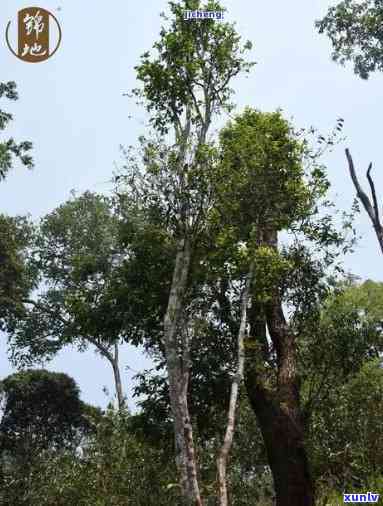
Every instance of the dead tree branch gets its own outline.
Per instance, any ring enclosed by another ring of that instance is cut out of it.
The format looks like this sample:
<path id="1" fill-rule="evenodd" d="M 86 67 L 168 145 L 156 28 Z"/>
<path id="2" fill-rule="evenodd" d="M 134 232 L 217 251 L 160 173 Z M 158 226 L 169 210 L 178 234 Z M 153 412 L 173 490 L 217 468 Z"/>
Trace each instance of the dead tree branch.
<path id="1" fill-rule="evenodd" d="M 345 151 L 348 162 L 350 175 L 357 193 L 357 196 L 362 203 L 372 223 L 382 252 L 383 254 L 383 227 L 380 220 L 379 211 L 375 187 L 373 180 L 371 176 L 372 163 L 371 162 L 366 173 L 370 188 L 372 197 L 372 204 L 369 197 L 363 190 L 359 182 L 351 155 L 347 148 Z"/>

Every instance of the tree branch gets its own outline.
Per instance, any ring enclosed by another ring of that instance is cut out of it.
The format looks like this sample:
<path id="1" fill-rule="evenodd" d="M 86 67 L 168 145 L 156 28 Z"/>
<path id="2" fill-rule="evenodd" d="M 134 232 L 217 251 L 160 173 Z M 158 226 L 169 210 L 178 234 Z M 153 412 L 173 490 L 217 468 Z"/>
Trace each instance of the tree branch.
<path id="1" fill-rule="evenodd" d="M 375 187 L 374 183 L 370 174 L 372 167 L 372 163 L 370 163 L 370 164 L 367 171 L 367 178 L 370 186 L 373 202 L 374 211 L 375 215 L 375 219 L 377 223 L 380 223 L 379 211 L 376 194 Z"/>
<path id="2" fill-rule="evenodd" d="M 347 159 L 348 159 L 350 175 L 357 193 L 358 198 L 361 200 L 364 207 L 375 225 L 375 217 L 371 203 L 368 196 L 366 195 L 361 186 L 357 177 L 352 158 L 350 153 L 347 148 L 345 151 Z"/>
<path id="3" fill-rule="evenodd" d="M 375 188 L 373 181 L 370 175 L 372 166 L 371 162 L 367 171 L 367 177 L 371 190 L 373 202 L 372 206 L 370 199 L 363 190 L 358 180 L 355 169 L 353 161 L 350 153 L 347 148 L 345 151 L 349 166 L 350 175 L 357 193 L 358 198 L 360 199 L 366 211 L 370 218 L 374 228 L 379 243 L 383 254 L 383 228 L 380 221 L 379 214 L 378 206 Z"/>

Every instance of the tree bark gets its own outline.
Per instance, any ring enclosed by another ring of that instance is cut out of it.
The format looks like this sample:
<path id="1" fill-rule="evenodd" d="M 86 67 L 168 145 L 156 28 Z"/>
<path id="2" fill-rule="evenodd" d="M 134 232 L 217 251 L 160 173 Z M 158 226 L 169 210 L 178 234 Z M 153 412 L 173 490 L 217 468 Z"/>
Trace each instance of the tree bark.
<path id="1" fill-rule="evenodd" d="M 240 385 L 243 379 L 244 366 L 245 360 L 244 340 L 246 331 L 247 317 L 247 308 L 249 300 L 249 294 L 252 277 L 252 269 L 248 274 L 242 296 L 241 309 L 241 318 L 237 341 L 237 370 L 232 382 L 231 389 L 228 413 L 228 418 L 226 430 L 223 443 L 217 459 L 218 483 L 218 497 L 220 506 L 228 506 L 227 471 L 227 464 L 229 455 L 232 445 L 234 435 L 235 427 L 236 412 Z"/>
<path id="2" fill-rule="evenodd" d="M 180 337 L 182 332 L 180 328 L 183 309 L 183 303 L 186 290 L 191 257 L 191 245 L 186 239 L 180 241 L 176 257 L 167 309 L 164 320 L 164 344 L 168 375 L 170 401 L 174 422 L 176 461 L 180 477 L 180 483 L 184 502 L 188 505 L 202 506 L 202 503 L 197 476 L 197 468 L 193 438 L 193 434 L 187 399 L 188 382 L 189 378 L 188 363 L 188 344 L 187 340 L 183 342 Z"/>
<path id="3" fill-rule="evenodd" d="M 125 406 L 125 397 L 124 397 L 122 384 L 119 366 L 119 351 L 118 344 L 116 341 L 114 344 L 114 355 L 112 363 L 113 370 L 115 383 L 116 392 L 119 410 L 120 412 Z"/>
<path id="4" fill-rule="evenodd" d="M 274 395 L 258 383 L 254 383 L 248 376 L 246 382 L 250 403 L 257 417 L 263 437 L 274 482 L 277 506 L 314 506 L 314 490 L 307 457 L 304 446 L 303 429 L 303 424 L 300 418 L 294 417 L 289 414 L 289 408 Z"/>
<path id="5" fill-rule="evenodd" d="M 259 423 L 263 437 L 274 482 L 277 506 L 314 506 L 314 488 L 304 444 L 304 426 L 300 403 L 300 385 L 297 369 L 296 344 L 295 336 L 290 330 L 285 318 L 278 290 L 274 290 L 267 302 L 257 304 L 252 308 L 251 335 L 246 351 L 245 383 L 250 403 Z M 277 249 L 277 231 L 265 234 L 265 244 Z M 273 356 L 277 359 L 274 368 L 275 379 L 270 379 L 270 363 L 273 363 Z M 267 328 L 272 344 L 272 351 L 267 349 Z M 265 362 L 265 353 L 270 356 Z"/>
<path id="6" fill-rule="evenodd" d="M 277 398 L 278 402 L 275 408 L 271 410 L 274 420 L 271 424 L 270 431 L 266 429 L 265 433 L 274 467 L 273 471 L 277 494 L 277 506 L 284 506 L 292 503 L 297 506 L 312 506 L 314 502 L 314 489 L 310 473 L 308 460 L 304 445 L 304 426 L 300 403 L 300 388 L 297 372 L 296 346 L 295 337 L 289 330 L 284 316 L 281 301 L 276 297 L 266 310 L 268 330 L 275 347 L 278 342 L 279 351 L 277 355 Z M 269 410 L 263 402 L 263 409 L 259 416 L 268 418 L 267 414 Z M 288 456 L 280 460 L 284 452 Z"/>

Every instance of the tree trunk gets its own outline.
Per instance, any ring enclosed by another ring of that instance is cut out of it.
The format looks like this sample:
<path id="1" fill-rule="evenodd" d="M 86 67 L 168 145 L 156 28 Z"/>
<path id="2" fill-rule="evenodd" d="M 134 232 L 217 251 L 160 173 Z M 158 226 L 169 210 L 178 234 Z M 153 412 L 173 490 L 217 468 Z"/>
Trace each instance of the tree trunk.
<path id="1" fill-rule="evenodd" d="M 300 408 L 299 383 L 296 373 L 295 346 L 293 336 L 287 333 L 285 320 L 279 321 L 283 314 L 280 305 L 275 302 L 266 310 L 269 331 L 277 356 L 277 383 L 276 388 L 272 390 L 262 376 L 260 364 L 262 359 L 259 355 L 259 345 L 264 341 L 266 333 L 266 320 L 260 321 L 262 317 L 253 323 L 251 330 L 254 348 L 248 346 L 246 357 L 245 382 L 250 404 L 257 418 L 263 437 L 274 482 L 277 506 L 314 506 L 314 489 L 304 444 L 304 426 Z"/>
<path id="2" fill-rule="evenodd" d="M 193 434 L 187 400 L 188 381 L 189 377 L 188 360 L 184 360 L 188 355 L 187 342 L 182 342 L 181 337 L 182 332 L 180 328 L 183 309 L 183 301 L 186 290 L 191 256 L 191 249 L 188 240 L 181 240 L 177 252 L 167 310 L 164 319 L 164 344 L 168 375 L 170 402 L 174 421 L 176 460 L 179 473 L 182 493 L 185 504 L 195 506 L 202 505 L 197 476 L 197 469 L 193 439 Z"/>
<path id="3" fill-rule="evenodd" d="M 314 502 L 314 491 L 307 457 L 304 446 L 304 426 L 300 404 L 300 398 L 299 379 L 297 373 L 296 344 L 294 335 L 289 329 L 283 313 L 282 304 L 277 294 L 266 308 L 267 325 L 273 344 L 277 351 L 277 389 L 276 396 L 278 401 L 271 410 L 266 407 L 267 403 L 262 403 L 259 412 L 259 420 L 264 417 L 265 443 L 274 468 L 273 472 L 276 489 L 278 506 L 285 506 L 292 504 L 299 506 L 312 506 Z M 272 414 L 273 421 L 269 420 L 268 412 Z M 265 423 L 272 423 L 269 429 Z"/>
<path id="4" fill-rule="evenodd" d="M 262 433 L 268 456 L 268 460 L 273 476 L 277 506 L 314 506 L 314 490 L 309 468 L 307 457 L 304 446 L 303 429 L 302 421 L 298 418 L 293 417 L 288 414 L 288 409 L 269 392 L 260 385 L 253 382 L 247 378 L 247 387 L 250 403 L 256 415 Z"/>
<path id="5" fill-rule="evenodd" d="M 104 357 L 108 360 L 112 367 L 114 376 L 115 386 L 118 404 L 119 410 L 126 406 L 126 401 L 124 396 L 119 366 L 119 353 L 118 342 L 114 342 L 114 354 L 110 349 L 110 345 L 105 345 L 99 340 L 90 336 L 87 336 L 87 340 L 95 346 Z"/>
<path id="6" fill-rule="evenodd" d="M 113 370 L 115 383 L 116 395 L 117 395 L 118 407 L 120 411 L 125 407 L 125 397 L 124 397 L 122 384 L 119 366 L 119 351 L 118 344 L 117 341 L 114 345 L 114 355 L 112 363 Z"/>
<path id="7" fill-rule="evenodd" d="M 235 428 L 235 422 L 237 405 L 240 385 L 243 379 L 244 365 L 245 361 L 244 340 L 246 331 L 247 317 L 247 309 L 249 298 L 249 294 L 252 277 L 252 269 L 248 275 L 246 280 L 246 284 L 242 295 L 240 328 L 238 332 L 237 347 L 237 370 L 232 382 L 229 405 L 227 425 L 223 444 L 220 450 L 217 460 L 218 482 L 218 497 L 220 506 L 228 506 L 228 496 L 226 472 L 227 470 L 227 463 L 233 440 Z"/>
<path id="8" fill-rule="evenodd" d="M 267 451 L 269 464 L 273 475 L 277 506 L 314 506 L 314 488 L 304 444 L 304 426 L 300 403 L 300 385 L 297 370 L 296 343 L 295 336 L 290 330 L 285 318 L 278 289 L 271 289 L 269 301 L 256 304 L 252 313 L 250 346 L 247 347 L 246 360 L 245 382 L 250 403 L 259 423 Z M 268 231 L 263 238 L 264 244 L 277 249 L 277 231 Z M 270 380 L 272 357 L 276 357 L 274 368 L 275 379 Z M 268 348 L 266 333 L 267 327 L 272 344 L 273 355 Z M 265 357 L 268 365 L 265 370 Z"/>

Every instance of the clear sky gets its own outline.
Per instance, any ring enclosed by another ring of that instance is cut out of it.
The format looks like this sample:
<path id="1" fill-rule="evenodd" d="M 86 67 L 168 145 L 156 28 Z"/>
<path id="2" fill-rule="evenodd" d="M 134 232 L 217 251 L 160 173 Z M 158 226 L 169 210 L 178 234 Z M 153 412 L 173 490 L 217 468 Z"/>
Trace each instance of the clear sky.
<path id="1" fill-rule="evenodd" d="M 148 0 L 136 3 L 119 0 L 110 3 L 68 0 L 41 0 L 40 7 L 50 10 L 59 19 L 63 33 L 62 45 L 54 57 L 40 64 L 30 64 L 18 60 L 7 49 L 4 37 L 6 25 L 29 2 L 17 0 L 1 0 L 0 13 L 0 81 L 17 81 L 20 99 L 16 104 L 2 101 L 1 107 L 14 113 L 14 120 L 6 135 L 33 142 L 34 170 L 29 172 L 18 165 L 0 187 L 0 211 L 11 215 L 29 214 L 36 220 L 69 198 L 72 189 L 79 193 L 88 189 L 95 192 L 109 192 L 112 187 L 110 181 L 115 163 L 120 161 L 119 144 L 135 144 L 138 135 L 145 132 L 145 116 L 124 93 L 136 85 L 134 68 L 141 54 L 149 49 L 158 35 L 161 23 L 160 11 L 166 9 L 167 0 Z M 347 171 L 344 148 L 350 147 L 362 179 L 369 162 L 373 161 L 375 181 L 383 196 L 382 103 L 383 75 L 375 75 L 365 82 L 354 75 L 351 66 L 341 68 L 331 61 L 329 40 L 315 32 L 314 21 L 322 16 L 333 2 L 325 0 L 305 2 L 299 0 L 256 2 L 252 0 L 222 0 L 227 9 L 226 19 L 237 23 L 237 29 L 244 39 L 253 41 L 252 59 L 258 62 L 249 78 L 239 78 L 234 82 L 238 111 L 247 105 L 269 112 L 279 107 L 300 127 L 314 125 L 326 132 L 334 126 L 338 117 L 344 118 L 347 141 L 326 158 L 334 198 L 339 209 L 349 210 L 355 193 Z M 80 386 L 84 400 L 104 407 L 108 400 L 102 390 L 104 385 L 113 393 L 112 373 L 109 366 L 91 351 L 81 354 L 68 350 L 63 352 L 49 365 L 49 369 L 66 372 L 74 377 Z M 366 216 L 362 212 L 355 223 L 361 238 L 355 253 L 344 258 L 346 268 L 363 279 L 382 280 L 382 261 L 376 240 Z M 122 354 L 122 369 L 125 387 L 130 394 L 132 372 L 125 370 L 126 365 L 138 371 L 150 364 L 137 350 L 127 347 Z M 0 376 L 4 377 L 11 372 L 6 353 L 5 337 L 0 342 Z"/>

